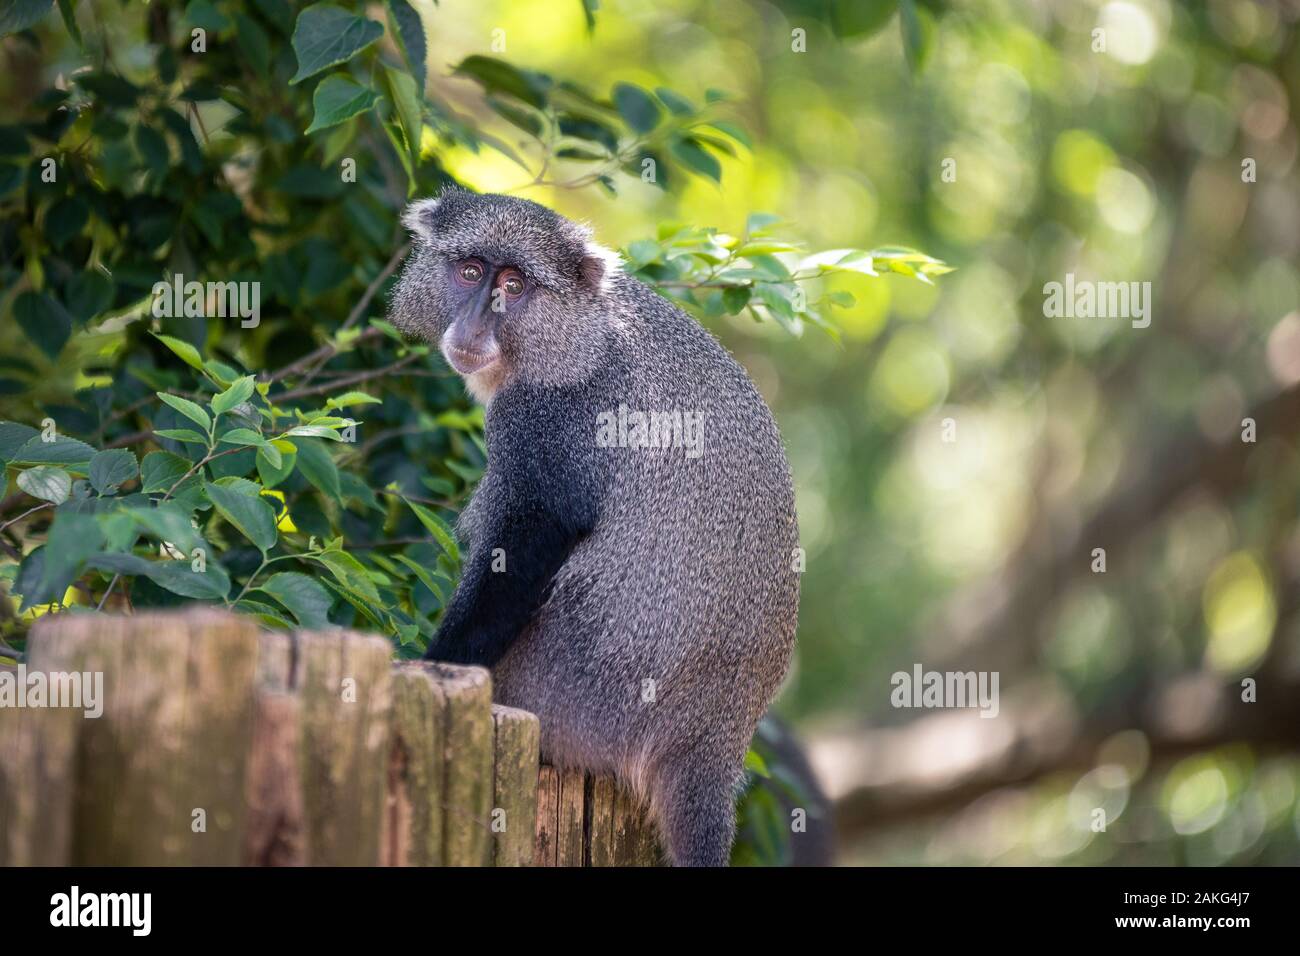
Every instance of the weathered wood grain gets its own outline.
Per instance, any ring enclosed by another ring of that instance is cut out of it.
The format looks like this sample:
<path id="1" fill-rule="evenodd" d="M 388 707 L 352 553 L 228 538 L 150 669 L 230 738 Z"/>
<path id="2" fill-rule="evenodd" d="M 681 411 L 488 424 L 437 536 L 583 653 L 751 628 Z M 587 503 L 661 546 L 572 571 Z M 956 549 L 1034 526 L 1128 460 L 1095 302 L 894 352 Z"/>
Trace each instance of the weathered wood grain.
<path id="1" fill-rule="evenodd" d="M 256 693 L 255 708 L 246 791 L 248 811 L 241 863 L 250 866 L 302 866 L 307 860 L 305 815 L 300 766 L 301 738 L 299 697 L 284 691 L 261 687 Z"/>
<path id="2" fill-rule="evenodd" d="M 543 765 L 539 769 L 536 797 L 536 821 L 533 865 L 540 867 L 557 866 L 557 847 L 559 823 L 559 773 L 554 767 Z"/>
<path id="3" fill-rule="evenodd" d="M 587 777 L 585 834 L 586 846 L 584 865 L 594 867 L 610 867 L 615 865 L 614 824 L 617 790 L 614 779 L 609 776 L 592 776 Z"/>
<path id="4" fill-rule="evenodd" d="M 253 712 L 253 684 L 258 632 L 255 620 L 206 609 L 185 612 L 131 616 L 61 615 L 32 629 L 32 664 L 48 670 L 103 672 L 105 702 L 102 717 L 81 721 L 73 815 L 72 862 L 82 864 L 147 865 L 237 863 L 245 819 L 245 778 Z"/>
<path id="5" fill-rule="evenodd" d="M 443 753 L 445 772 L 443 791 L 443 863 L 449 866 L 485 866 L 491 864 L 492 844 L 491 824 L 494 736 L 491 709 L 491 681 L 486 669 L 442 664 L 429 664 L 435 694 L 442 702 L 443 726 Z"/>
<path id="6" fill-rule="evenodd" d="M 436 679 L 428 664 L 414 662 L 397 665 L 394 671 L 394 701 L 388 770 L 383 855 L 385 866 L 437 866 L 443 863 L 444 829 L 443 790 L 445 781 L 444 702 L 435 685 Z"/>
<path id="7" fill-rule="evenodd" d="M 613 865 L 622 867 L 629 866 L 641 867 L 662 865 L 662 860 L 654 827 L 645 808 L 638 803 L 628 790 L 616 786 L 613 817 Z"/>
<path id="8" fill-rule="evenodd" d="M 492 715 L 495 727 L 495 756 L 493 778 L 493 806 L 494 866 L 526 866 L 532 863 L 534 852 L 540 732 L 539 722 L 535 715 L 518 709 L 493 704 Z"/>
<path id="9" fill-rule="evenodd" d="M 341 630 L 288 634 L 262 632 L 254 619 L 209 608 L 134 616 L 60 615 L 33 628 L 28 668 L 103 673 L 104 712 L 97 720 L 71 709 L 0 709 L 0 864 L 263 865 L 646 866 L 662 863 L 653 826 L 644 811 L 612 777 L 537 765 L 540 731 L 536 716 L 491 703 L 491 680 L 486 670 L 420 662 L 394 665 L 388 640 Z"/>
<path id="10" fill-rule="evenodd" d="M 75 755 L 80 725 L 86 719 L 82 710 L 5 707 L 0 708 L 0 866 L 58 866 L 70 863 L 72 835 L 72 799 L 75 783 Z M 19 676 L 18 668 L 0 668 L 10 673 L 15 683 Z"/>
<path id="11" fill-rule="evenodd" d="M 341 630 L 299 633 L 297 648 L 297 688 L 301 701 L 301 735 L 300 754 L 308 862 L 313 865 L 374 866 L 381 862 L 382 819 L 386 800 L 390 714 L 392 701 L 391 644 L 384 639 Z"/>

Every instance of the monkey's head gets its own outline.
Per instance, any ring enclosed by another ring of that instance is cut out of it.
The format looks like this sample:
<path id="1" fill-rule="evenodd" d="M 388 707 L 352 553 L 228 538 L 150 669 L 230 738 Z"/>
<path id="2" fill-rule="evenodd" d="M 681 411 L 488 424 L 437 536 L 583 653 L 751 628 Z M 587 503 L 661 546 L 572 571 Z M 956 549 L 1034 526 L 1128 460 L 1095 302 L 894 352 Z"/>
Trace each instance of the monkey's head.
<path id="1" fill-rule="evenodd" d="M 438 198 L 413 202 L 402 217 L 412 235 L 413 247 L 391 298 L 390 315 L 399 329 L 438 343 L 446 359 L 480 397 L 488 396 L 505 381 L 516 379 L 542 384 L 571 384 L 584 380 L 599 363 L 614 319 L 611 287 L 620 270 L 617 255 L 593 242 L 589 230 L 532 201 L 501 195 L 478 195 L 451 188 Z"/>

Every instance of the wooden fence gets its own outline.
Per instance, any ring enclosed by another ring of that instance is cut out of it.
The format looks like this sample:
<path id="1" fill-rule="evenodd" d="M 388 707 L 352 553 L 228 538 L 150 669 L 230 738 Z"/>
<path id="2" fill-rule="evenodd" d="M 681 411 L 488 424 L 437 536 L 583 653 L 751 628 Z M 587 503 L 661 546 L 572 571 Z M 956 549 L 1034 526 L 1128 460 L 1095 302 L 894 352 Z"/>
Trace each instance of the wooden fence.
<path id="1" fill-rule="evenodd" d="M 103 675 L 102 715 L 89 718 L 80 707 L 0 706 L 0 865 L 216 865 L 571 866 L 654 865 L 660 861 L 654 835 L 641 810 L 612 780 L 539 765 L 539 722 L 531 713 L 493 705 L 487 670 L 438 664 L 394 663 L 388 640 L 346 631 L 267 633 L 250 617 L 199 607 L 183 612 L 133 615 L 63 614 L 35 625 L 27 648 L 26 673 Z"/>

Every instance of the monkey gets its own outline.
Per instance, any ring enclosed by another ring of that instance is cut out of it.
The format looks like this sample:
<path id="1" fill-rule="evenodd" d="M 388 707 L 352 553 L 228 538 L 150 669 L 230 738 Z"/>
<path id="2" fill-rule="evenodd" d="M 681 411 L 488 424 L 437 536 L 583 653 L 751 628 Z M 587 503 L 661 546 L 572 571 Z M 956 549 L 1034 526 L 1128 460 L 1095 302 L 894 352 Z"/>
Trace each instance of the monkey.
<path id="1" fill-rule="evenodd" d="M 619 255 L 596 242 L 590 229 L 528 199 L 451 189 L 409 205 L 402 217 L 413 245 L 390 295 L 390 318 L 402 332 L 432 342 L 485 409 L 486 468 L 456 525 L 467 546 L 460 578 L 425 658 L 491 668 L 496 701 L 534 713 L 540 720 L 542 757 L 554 765 L 613 775 L 648 807 L 669 862 L 681 866 L 726 866 L 735 834 L 735 807 L 749 741 L 786 673 L 793 650 L 798 610 L 798 530 L 791 473 L 774 417 L 744 370 L 701 324 L 622 269 Z"/>

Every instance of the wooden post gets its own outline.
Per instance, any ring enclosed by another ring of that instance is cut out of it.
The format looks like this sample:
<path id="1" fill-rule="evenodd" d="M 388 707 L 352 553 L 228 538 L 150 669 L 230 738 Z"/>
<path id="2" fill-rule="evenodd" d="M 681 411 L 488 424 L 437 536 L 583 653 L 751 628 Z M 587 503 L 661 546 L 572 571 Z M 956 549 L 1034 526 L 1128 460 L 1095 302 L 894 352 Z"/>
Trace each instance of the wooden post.
<path id="1" fill-rule="evenodd" d="M 541 766 L 539 774 L 537 797 L 537 827 L 534 862 L 536 866 L 657 866 L 663 863 L 655 829 L 644 809 L 610 775 L 584 775 L 580 772 Z"/>
<path id="2" fill-rule="evenodd" d="M 383 814 L 386 801 L 390 710 L 392 706 L 391 645 L 386 639 L 338 630 L 298 634 L 297 654 L 301 708 L 301 763 L 308 861 L 313 865 L 379 865 Z"/>
<path id="3" fill-rule="evenodd" d="M 101 716 L 93 718 L 74 708 L 0 708 L 0 864 L 206 865 L 314 865 L 597 866 L 654 864 L 659 858 L 654 832 L 643 811 L 610 777 L 538 766 L 540 728 L 533 714 L 491 704 L 491 682 L 485 669 L 421 663 L 394 665 L 388 640 L 341 630 L 293 634 L 263 632 L 254 618 L 210 608 L 136 615 L 60 614 L 38 622 L 29 640 L 28 671 L 102 675 Z"/>
<path id="4" fill-rule="evenodd" d="M 543 767 L 539 776 L 537 804 L 537 821 L 534 862 L 538 866 L 579 867 L 585 864 L 584 839 L 585 779 L 582 772 L 565 768 Z"/>
<path id="5" fill-rule="evenodd" d="M 533 714 L 517 709 L 494 705 L 492 711 L 495 728 L 495 758 L 493 778 L 493 810 L 494 866 L 528 866 L 533 860 L 535 823 L 537 816 L 537 793 L 540 729 L 538 719 Z"/>
<path id="6" fill-rule="evenodd" d="M 244 829 L 247 747 L 253 720 L 253 684 L 259 632 L 255 620 L 210 610 L 199 610 L 185 616 L 145 614 L 129 618 L 97 615 L 60 615 L 37 623 L 30 642 L 32 667 L 50 671 L 103 673 L 103 716 L 79 721 L 80 776 L 74 788 L 71 862 L 76 864 L 159 865 L 186 863 L 216 865 L 237 863 Z"/>
<path id="7" fill-rule="evenodd" d="M 85 718 L 82 711 L 67 709 L 0 708 L 0 866 L 66 866 L 71 859 L 73 778 L 76 742 L 80 724 Z M 15 668 L 0 668 L 16 682 L 20 672 Z M 39 658 L 28 669 L 44 667 Z"/>
<path id="8" fill-rule="evenodd" d="M 616 784 L 611 776 L 588 777 L 586 797 L 586 815 L 585 830 L 587 837 L 586 865 L 594 867 L 611 867 L 616 865 L 615 856 L 614 821 L 616 798 Z"/>
<path id="9" fill-rule="evenodd" d="M 281 690 L 263 688 L 257 690 L 246 793 L 248 816 L 241 864 L 253 866 L 302 866 L 307 862 L 305 811 L 300 767 L 301 737 L 301 710 L 299 697 Z"/>
<path id="10" fill-rule="evenodd" d="M 490 866 L 492 852 L 491 823 L 494 737 L 491 710 L 491 679 L 485 669 L 442 664 L 425 665 L 435 679 L 432 685 L 442 706 L 445 773 L 443 795 L 443 832 L 444 864 L 450 866 Z"/>
<path id="11" fill-rule="evenodd" d="M 383 858 L 386 866 L 439 866 L 444 857 L 444 798 L 446 767 L 442 697 L 437 692 L 435 677 L 427 665 L 409 662 L 394 669 L 393 733 L 389 758 Z"/>
<path id="12" fill-rule="evenodd" d="M 615 788 L 614 796 L 613 823 L 613 866 L 661 866 L 663 862 L 655 828 L 645 808 L 638 803 L 625 788 Z"/>

